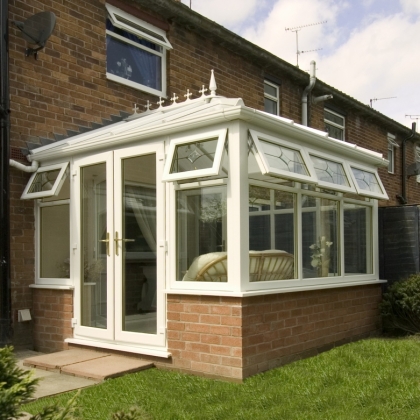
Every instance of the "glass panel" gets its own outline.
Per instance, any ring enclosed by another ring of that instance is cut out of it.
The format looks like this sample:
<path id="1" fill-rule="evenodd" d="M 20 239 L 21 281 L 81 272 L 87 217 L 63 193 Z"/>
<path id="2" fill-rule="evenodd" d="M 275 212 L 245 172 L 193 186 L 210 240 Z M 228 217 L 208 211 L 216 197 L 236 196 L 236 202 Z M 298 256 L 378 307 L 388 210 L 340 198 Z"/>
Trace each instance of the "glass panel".
<path id="1" fill-rule="evenodd" d="M 370 192 L 376 193 L 383 194 L 383 192 L 375 173 L 370 172 L 360 169 L 351 167 L 352 171 L 357 182 L 358 186 L 361 190 L 372 191 Z"/>
<path id="2" fill-rule="evenodd" d="M 339 230 L 338 220 L 339 210 L 337 201 L 304 195 L 302 197 L 302 249 L 303 271 L 303 278 L 328 277 L 339 275 L 339 255 L 338 250 L 339 238 L 338 234 Z"/>
<path id="3" fill-rule="evenodd" d="M 106 243 L 107 235 L 106 178 L 106 163 L 81 168 L 81 215 L 82 219 L 81 226 L 82 239 L 81 278 L 81 285 L 82 325 L 104 329 L 107 329 L 107 267 L 106 263 L 107 249 Z"/>
<path id="4" fill-rule="evenodd" d="M 279 250 L 283 250 L 291 254 L 295 254 L 295 247 L 294 243 L 295 229 L 294 224 L 295 213 L 294 215 L 296 195 L 289 192 L 275 190 L 274 193 L 276 214 L 275 215 L 275 248 Z"/>
<path id="5" fill-rule="evenodd" d="M 317 176 L 319 180 L 325 182 L 345 186 L 350 186 L 349 182 L 346 175 L 342 164 L 322 158 L 315 156 L 310 155 L 311 159 L 312 159 Z"/>
<path id="6" fill-rule="evenodd" d="M 114 75 L 157 90 L 162 90 L 162 58 L 158 55 L 152 53 L 122 41 L 107 34 L 107 72 Z M 136 38 L 135 36 L 127 32 L 128 36 Z"/>
<path id="7" fill-rule="evenodd" d="M 227 215 L 226 186 L 221 186 L 181 191 L 177 191 L 177 280 L 190 281 L 227 281 Z"/>
<path id="8" fill-rule="evenodd" d="M 372 215 L 372 208 L 356 204 L 344 203 L 344 248 L 345 270 L 345 275 L 364 274 L 372 273 L 372 256 L 371 247 L 372 233 L 370 228 Z"/>
<path id="9" fill-rule="evenodd" d="M 30 187 L 26 193 L 34 193 L 39 192 L 50 191 L 53 187 L 56 180 L 60 172 L 60 168 L 55 170 L 47 171 L 37 173 Z"/>
<path id="10" fill-rule="evenodd" d="M 254 186 L 250 186 L 249 191 L 249 212 L 255 212 L 267 210 L 270 210 L 271 206 L 270 189 Z"/>
<path id="11" fill-rule="evenodd" d="M 260 140 L 262 148 L 268 162 L 269 166 L 275 169 L 290 172 L 296 173 L 304 175 L 310 175 L 299 151 L 288 148 L 284 146 L 279 145 L 262 140 Z"/>
<path id="12" fill-rule="evenodd" d="M 53 196 L 42 198 L 41 202 L 43 203 L 55 201 L 65 200 L 70 199 L 70 184 L 69 177 L 66 177 L 60 190 L 58 194 Z"/>
<path id="13" fill-rule="evenodd" d="M 122 244 L 122 263 L 123 271 L 122 275 L 123 289 L 122 317 L 123 323 L 122 327 L 123 331 L 127 331 L 151 334 L 156 334 L 157 330 L 156 305 L 156 217 L 156 154 L 151 154 L 125 159 L 122 163 L 123 219 Z"/>
<path id="14" fill-rule="evenodd" d="M 62 205 L 41 207 L 40 212 L 40 278 L 70 278 L 70 243 L 69 206 L 67 203 Z"/>
<path id="15" fill-rule="evenodd" d="M 278 115 L 277 106 L 278 105 L 276 101 L 273 100 L 268 98 L 264 98 L 264 111 L 271 114 Z"/>
<path id="16" fill-rule="evenodd" d="M 344 118 L 340 116 L 330 112 L 326 110 L 324 110 L 324 118 L 338 125 L 341 125 L 343 128 L 344 126 Z"/>
<path id="17" fill-rule="evenodd" d="M 170 173 L 177 173 L 211 168 L 213 167 L 214 159 L 218 142 L 218 138 L 214 138 L 192 143 L 176 145 L 174 153 Z"/>
<path id="18" fill-rule="evenodd" d="M 329 136 L 330 137 L 340 140 L 344 140 L 344 130 L 335 126 L 334 126 L 327 123 L 325 125 L 325 129 Z"/>
<path id="19" fill-rule="evenodd" d="M 278 91 L 276 87 L 271 85 L 267 83 L 264 83 L 264 93 L 265 93 L 274 97 L 277 97 L 278 95 Z"/>
<path id="20" fill-rule="evenodd" d="M 272 248 L 271 245 L 270 215 L 266 215 L 254 216 L 249 218 L 249 249 L 256 251 L 268 250 Z"/>

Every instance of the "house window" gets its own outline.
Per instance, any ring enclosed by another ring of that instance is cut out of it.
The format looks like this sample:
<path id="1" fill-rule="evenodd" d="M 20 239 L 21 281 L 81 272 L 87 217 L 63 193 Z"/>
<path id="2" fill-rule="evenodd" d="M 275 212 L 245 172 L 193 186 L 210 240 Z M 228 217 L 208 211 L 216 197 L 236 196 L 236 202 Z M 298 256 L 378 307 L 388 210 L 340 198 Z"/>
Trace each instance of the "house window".
<path id="1" fill-rule="evenodd" d="M 280 109 L 279 90 L 279 86 L 273 83 L 268 81 L 264 81 L 264 111 L 276 115 L 280 115 Z"/>
<path id="2" fill-rule="evenodd" d="M 378 175 L 377 171 L 372 171 L 372 169 L 367 169 L 360 167 L 351 166 L 352 176 L 357 191 L 360 195 L 364 195 L 369 197 L 381 199 L 388 199 L 388 196 L 380 179 Z"/>
<path id="3" fill-rule="evenodd" d="M 415 149 L 415 155 L 416 163 L 420 164 L 420 146 L 416 146 Z M 416 178 L 416 180 L 419 184 L 420 182 L 420 175 L 417 175 Z"/>
<path id="4" fill-rule="evenodd" d="M 389 163 L 388 164 L 388 172 L 392 174 L 395 172 L 395 149 L 399 147 L 398 143 L 396 143 L 394 135 L 388 133 L 387 137 L 388 143 L 388 153 L 387 158 Z"/>
<path id="5" fill-rule="evenodd" d="M 160 96 L 166 96 L 166 51 L 173 48 L 167 39 L 165 31 L 126 13 L 119 9 L 107 4 L 108 15 L 106 23 L 107 69 L 107 78 L 112 80 L 146 92 Z"/>
<path id="6" fill-rule="evenodd" d="M 324 117 L 325 129 L 328 133 L 330 137 L 340 140 L 344 141 L 345 137 L 345 118 L 342 116 L 328 109 L 324 109 Z"/>
<path id="7" fill-rule="evenodd" d="M 34 199 L 54 196 L 59 194 L 67 175 L 68 162 L 41 167 L 32 175 L 20 199 Z"/>

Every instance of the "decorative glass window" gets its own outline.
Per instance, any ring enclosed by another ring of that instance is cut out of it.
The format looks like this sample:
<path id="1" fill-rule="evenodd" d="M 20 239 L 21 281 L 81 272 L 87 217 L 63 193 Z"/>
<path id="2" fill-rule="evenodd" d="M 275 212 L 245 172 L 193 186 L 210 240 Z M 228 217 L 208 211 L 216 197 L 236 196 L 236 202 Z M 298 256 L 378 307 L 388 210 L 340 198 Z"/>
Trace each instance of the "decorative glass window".
<path id="1" fill-rule="evenodd" d="M 34 199 L 58 195 L 66 177 L 67 172 L 68 162 L 64 163 L 41 167 L 32 175 L 21 197 L 23 199 Z"/>
<path id="2" fill-rule="evenodd" d="M 359 167 L 351 166 L 351 174 L 357 190 L 358 194 L 365 196 L 381 199 L 388 199 L 388 196 L 380 179 L 377 171 L 372 171 L 372 169 L 367 169 Z"/>
<path id="3" fill-rule="evenodd" d="M 325 129 L 328 133 L 330 137 L 340 140 L 345 140 L 345 118 L 342 116 L 328 109 L 324 109 L 324 117 Z"/>
<path id="4" fill-rule="evenodd" d="M 330 160 L 323 157 L 312 155 L 310 155 L 318 180 L 318 185 L 345 192 L 357 192 L 350 180 L 350 176 L 346 162 L 339 162 Z"/>
<path id="5" fill-rule="evenodd" d="M 184 281 L 227 282 L 227 205 L 226 186 L 213 186 L 202 188 L 177 191 L 177 228 L 176 232 L 177 244 L 177 281 Z"/>
<path id="6" fill-rule="evenodd" d="M 312 163 L 306 150 L 298 145 L 267 135 L 250 130 L 251 137 L 254 143 L 253 151 L 259 167 L 263 175 L 267 175 L 277 176 L 288 179 L 312 183 L 317 183 L 316 178 Z"/>
<path id="7" fill-rule="evenodd" d="M 396 143 L 395 138 L 395 136 L 391 134 L 388 133 L 387 137 L 388 143 L 388 154 L 387 158 L 389 163 L 388 164 L 388 172 L 393 174 L 395 171 L 395 148 L 397 148 L 400 146 Z"/>
<path id="8" fill-rule="evenodd" d="M 173 140 L 170 143 L 168 154 L 164 169 L 163 178 L 164 181 L 174 181 L 202 177 L 215 176 L 219 175 L 227 130 L 223 129 L 212 132 L 207 132 L 203 134 L 190 136 L 179 139 Z"/>
<path id="9" fill-rule="evenodd" d="M 140 90 L 160 96 L 166 96 L 166 50 L 172 49 L 164 31 L 126 13 L 119 9 L 107 4 L 108 16 L 106 24 L 107 70 L 107 78 Z"/>
<path id="10" fill-rule="evenodd" d="M 264 81 L 264 111 L 268 113 L 276 115 L 280 115 L 280 109 L 279 90 L 279 86 L 273 83 L 268 81 Z"/>

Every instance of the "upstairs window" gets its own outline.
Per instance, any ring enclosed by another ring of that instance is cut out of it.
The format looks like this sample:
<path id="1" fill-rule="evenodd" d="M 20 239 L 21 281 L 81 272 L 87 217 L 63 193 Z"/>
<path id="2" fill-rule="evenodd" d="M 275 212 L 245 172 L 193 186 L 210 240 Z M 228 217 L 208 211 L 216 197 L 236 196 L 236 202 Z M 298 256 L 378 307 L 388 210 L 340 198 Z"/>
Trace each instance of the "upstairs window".
<path id="1" fill-rule="evenodd" d="M 264 111 L 268 113 L 276 115 L 280 115 L 280 111 L 279 90 L 279 86 L 271 82 L 264 81 Z"/>
<path id="2" fill-rule="evenodd" d="M 388 133 L 387 137 L 388 145 L 388 153 L 387 158 L 389 163 L 388 164 L 388 172 L 392 174 L 394 174 L 395 170 L 395 149 L 399 147 L 395 140 L 395 136 L 391 134 Z"/>
<path id="3" fill-rule="evenodd" d="M 416 146 L 415 149 L 415 157 L 416 163 L 420 163 L 420 146 Z M 417 175 L 416 178 L 416 180 L 419 184 L 420 182 L 420 175 Z"/>
<path id="4" fill-rule="evenodd" d="M 108 16 L 106 24 L 107 66 L 107 78 L 109 79 L 158 96 L 166 96 L 166 51 L 173 48 L 168 40 L 164 31 L 128 14 L 121 10 L 110 5 L 106 5 Z"/>
<path id="5" fill-rule="evenodd" d="M 345 117 L 338 114 L 328 109 L 324 109 L 324 115 L 325 129 L 328 133 L 330 137 L 340 140 L 345 141 Z"/>

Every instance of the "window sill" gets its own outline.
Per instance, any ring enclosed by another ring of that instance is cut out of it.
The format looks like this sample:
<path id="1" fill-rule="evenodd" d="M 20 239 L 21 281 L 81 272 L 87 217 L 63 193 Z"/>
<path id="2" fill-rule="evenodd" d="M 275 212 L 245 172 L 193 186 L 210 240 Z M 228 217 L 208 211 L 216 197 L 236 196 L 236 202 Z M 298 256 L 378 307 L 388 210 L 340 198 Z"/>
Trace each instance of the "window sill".
<path id="1" fill-rule="evenodd" d="M 294 286 L 271 289 L 267 289 L 253 290 L 240 292 L 236 291 L 214 290 L 210 290 L 172 289 L 165 289 L 164 294 L 187 295 L 221 296 L 238 297 L 244 297 L 277 294 L 298 292 L 307 291 L 328 289 L 339 288 L 377 284 L 382 284 L 388 282 L 385 280 L 371 279 L 373 280 L 353 281 L 347 281 L 332 283 L 314 285 Z"/>
<path id="2" fill-rule="evenodd" d="M 32 284 L 28 287 L 35 289 L 41 289 L 60 290 L 74 290 L 74 286 L 69 285 L 65 285 L 45 284 Z"/>

